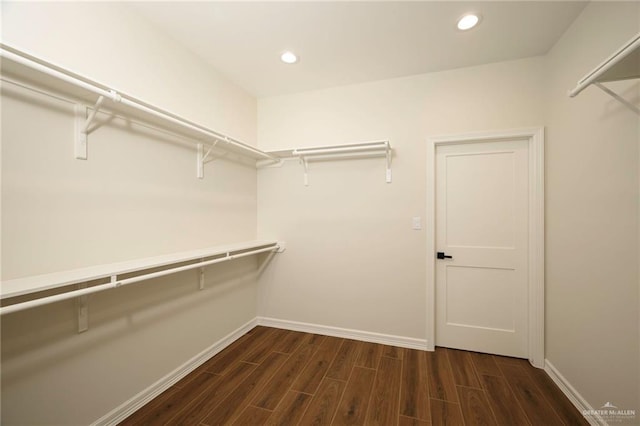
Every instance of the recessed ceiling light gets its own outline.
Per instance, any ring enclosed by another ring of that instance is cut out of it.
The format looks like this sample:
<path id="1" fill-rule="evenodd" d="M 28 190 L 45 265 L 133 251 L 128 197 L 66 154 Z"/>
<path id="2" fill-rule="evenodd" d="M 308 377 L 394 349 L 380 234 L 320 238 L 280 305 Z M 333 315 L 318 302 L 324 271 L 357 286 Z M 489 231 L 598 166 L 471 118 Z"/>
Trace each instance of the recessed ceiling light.
<path id="1" fill-rule="evenodd" d="M 478 24 L 480 20 L 480 16 L 478 14 L 474 14 L 470 13 L 463 16 L 458 20 L 457 26 L 459 30 L 468 30 L 474 27 Z"/>
<path id="2" fill-rule="evenodd" d="M 298 61 L 298 57 L 292 52 L 288 51 L 281 53 L 281 60 L 286 63 L 289 64 L 293 64 L 297 62 Z"/>

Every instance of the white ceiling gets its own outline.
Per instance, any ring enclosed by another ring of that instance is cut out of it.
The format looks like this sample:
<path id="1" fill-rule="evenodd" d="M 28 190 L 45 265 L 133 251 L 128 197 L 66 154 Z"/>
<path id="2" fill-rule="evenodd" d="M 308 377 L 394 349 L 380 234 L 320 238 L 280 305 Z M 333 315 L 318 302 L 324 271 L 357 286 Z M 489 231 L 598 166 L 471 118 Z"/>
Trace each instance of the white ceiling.
<path id="1" fill-rule="evenodd" d="M 130 3 L 130 6 L 176 40 L 203 58 L 224 75 L 257 97 L 263 97 L 470 66 L 545 54 L 579 14 L 587 3 L 582 1 L 492 2 L 477 1 L 473 2 L 420 2 L 378 1 L 299 2 L 152 2 Z M 455 26 L 457 18 L 470 10 L 482 14 L 481 25 L 467 32 L 460 32 Z M 293 50 L 300 58 L 299 64 L 286 65 L 278 59 L 283 50 Z"/>

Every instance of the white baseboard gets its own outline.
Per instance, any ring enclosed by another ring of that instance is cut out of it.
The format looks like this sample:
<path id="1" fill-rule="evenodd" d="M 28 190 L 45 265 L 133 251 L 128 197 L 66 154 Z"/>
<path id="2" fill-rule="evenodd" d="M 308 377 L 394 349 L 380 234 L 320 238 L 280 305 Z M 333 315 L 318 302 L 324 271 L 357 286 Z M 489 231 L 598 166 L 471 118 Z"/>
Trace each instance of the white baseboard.
<path id="1" fill-rule="evenodd" d="M 185 363 L 150 386 L 91 424 L 95 426 L 117 425 L 140 408 L 162 393 L 191 372 L 252 329 L 257 325 L 257 317 L 242 326 L 221 339 Z"/>
<path id="2" fill-rule="evenodd" d="M 306 323 L 265 317 L 257 317 L 257 321 L 258 325 L 311 333 L 330 336 L 383 344 L 419 350 L 427 350 L 427 340 L 407 337 L 383 334 L 372 332 Z"/>
<path id="3" fill-rule="evenodd" d="M 545 365 L 544 369 L 554 382 L 573 404 L 577 408 L 580 413 L 587 411 L 595 414 L 584 417 L 593 426 L 607 426 L 606 421 L 601 416 L 594 412 L 593 408 L 552 364 L 549 360 L 545 359 Z"/>

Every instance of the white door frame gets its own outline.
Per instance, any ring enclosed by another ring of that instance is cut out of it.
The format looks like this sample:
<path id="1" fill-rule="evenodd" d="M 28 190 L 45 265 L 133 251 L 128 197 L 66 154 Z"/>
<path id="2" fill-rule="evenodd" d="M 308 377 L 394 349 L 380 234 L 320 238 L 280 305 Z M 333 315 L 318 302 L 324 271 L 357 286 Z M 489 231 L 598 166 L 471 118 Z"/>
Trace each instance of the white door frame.
<path id="1" fill-rule="evenodd" d="M 508 140 L 518 139 L 529 141 L 528 163 L 529 167 L 529 211 L 528 284 L 528 320 L 529 334 L 528 357 L 531 364 L 540 368 L 544 368 L 544 127 L 503 131 L 494 131 L 466 134 L 430 137 L 427 141 L 427 206 L 426 210 L 427 272 L 426 276 L 427 308 L 427 349 L 431 351 L 435 350 L 435 325 L 436 321 L 435 304 L 435 263 L 436 259 L 435 234 L 435 194 L 436 190 L 435 161 L 436 146 L 451 144 L 476 143 L 503 139 Z"/>

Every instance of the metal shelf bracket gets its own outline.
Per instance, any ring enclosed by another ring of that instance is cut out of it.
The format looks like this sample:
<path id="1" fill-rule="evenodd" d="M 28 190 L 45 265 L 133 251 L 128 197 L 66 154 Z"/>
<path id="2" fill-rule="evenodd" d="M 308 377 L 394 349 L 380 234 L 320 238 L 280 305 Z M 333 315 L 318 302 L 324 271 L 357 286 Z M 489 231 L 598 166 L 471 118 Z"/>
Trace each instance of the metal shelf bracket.
<path id="1" fill-rule="evenodd" d="M 202 179 L 204 178 L 204 165 L 214 159 L 209 159 L 212 150 L 216 145 L 218 141 L 214 141 L 212 145 L 208 149 L 206 153 L 204 151 L 204 144 L 200 143 L 197 144 L 197 178 Z"/>
<path id="2" fill-rule="evenodd" d="M 392 172 L 391 168 L 392 156 L 392 152 L 390 148 L 387 148 L 386 153 L 386 182 L 391 184 L 392 180 Z"/>
<path id="3" fill-rule="evenodd" d="M 216 140 L 209 146 L 207 151 L 204 153 L 204 144 L 201 143 L 197 144 L 197 176 L 200 180 L 204 178 L 204 165 L 210 162 L 226 157 L 229 153 L 228 151 L 216 156 L 212 154 L 212 150 L 217 146 L 218 140 Z"/>
<path id="4" fill-rule="evenodd" d="M 78 315 L 78 333 L 81 333 L 87 331 L 89 327 L 88 310 L 88 295 L 84 295 L 76 298 L 76 303 Z M 79 290 L 87 287 L 86 283 L 82 283 L 77 286 Z"/>
<path id="5" fill-rule="evenodd" d="M 618 101 L 637 114 L 640 115 L 640 108 L 627 100 L 599 82 L 592 83 L 593 84 L 612 97 Z"/>
<path id="6" fill-rule="evenodd" d="M 86 160 L 88 156 L 88 133 L 89 135 L 91 125 L 95 119 L 106 97 L 101 94 L 92 108 L 88 108 L 80 104 L 76 104 L 74 108 L 75 116 L 75 130 L 74 153 L 76 159 Z M 110 97 L 114 102 L 118 102 L 122 99 L 118 93 L 110 89 Z"/>
<path id="7" fill-rule="evenodd" d="M 305 157 L 300 157 L 300 163 L 302 164 L 304 172 L 304 186 L 309 186 L 308 175 L 308 159 Z"/>

